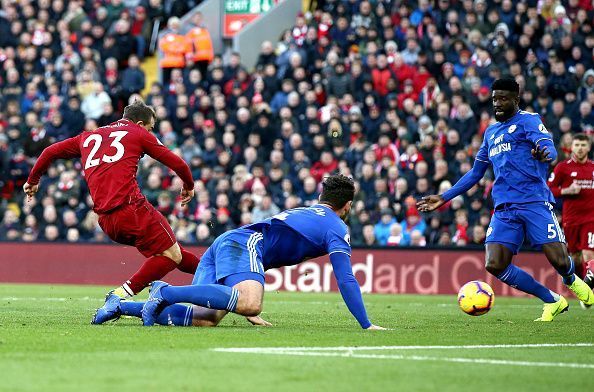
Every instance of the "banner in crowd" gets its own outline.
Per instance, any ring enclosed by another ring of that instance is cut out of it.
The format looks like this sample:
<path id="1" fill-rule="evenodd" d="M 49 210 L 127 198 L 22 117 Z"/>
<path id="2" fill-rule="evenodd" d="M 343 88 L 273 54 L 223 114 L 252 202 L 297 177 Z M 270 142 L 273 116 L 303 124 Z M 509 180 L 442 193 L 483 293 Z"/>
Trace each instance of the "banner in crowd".
<path id="1" fill-rule="evenodd" d="M 223 34 L 225 38 L 231 38 L 249 23 L 270 10 L 279 0 L 225 0 L 224 17 L 223 23 L 224 29 Z"/>
<path id="2" fill-rule="evenodd" d="M 473 280 L 483 280 L 490 284 L 498 295 L 524 295 L 491 277 L 484 269 L 484 252 L 480 250 L 417 250 L 393 249 L 357 249 L 353 251 L 352 260 L 353 270 L 363 292 L 389 294 L 455 294 L 464 283 Z M 115 285 L 121 284 L 138 269 L 144 259 L 134 248 L 115 245 L 84 244 L 0 243 L 0 283 L 49 283 Z M 328 256 L 307 261 L 295 266 L 266 271 L 266 291 L 282 290 L 286 291 L 319 292 L 338 291 Z M 560 278 L 541 253 L 523 252 L 514 261 L 541 282 L 557 292 L 566 292 Z M 167 276 L 167 281 L 176 284 L 189 284 L 193 276 L 175 271 Z M 204 252 L 204 247 L 186 247 L 200 257 Z"/>

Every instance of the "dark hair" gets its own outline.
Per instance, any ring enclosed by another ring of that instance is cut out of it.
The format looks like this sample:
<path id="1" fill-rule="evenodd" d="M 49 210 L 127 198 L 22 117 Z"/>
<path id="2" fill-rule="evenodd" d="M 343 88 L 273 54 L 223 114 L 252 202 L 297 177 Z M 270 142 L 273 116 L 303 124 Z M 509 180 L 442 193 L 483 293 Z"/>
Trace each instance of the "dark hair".
<path id="1" fill-rule="evenodd" d="M 333 209 L 337 210 L 345 206 L 346 203 L 353 200 L 355 192 L 355 188 L 353 180 L 350 178 L 341 174 L 337 174 L 327 177 L 322 183 L 323 189 L 320 198 L 320 202 L 330 205 Z"/>
<path id="2" fill-rule="evenodd" d="M 590 142 L 590 140 L 589 136 L 583 133 L 580 133 L 573 135 L 573 140 L 577 140 Z"/>
<path id="3" fill-rule="evenodd" d="M 136 100 L 131 104 L 125 107 L 123 115 L 123 118 L 127 119 L 133 122 L 141 121 L 145 124 L 149 124 L 151 119 L 156 119 L 156 114 L 153 108 L 147 105 L 140 100 Z"/>
<path id="4" fill-rule="evenodd" d="M 519 85 L 514 79 L 510 77 L 505 77 L 507 78 L 496 79 L 492 85 L 492 90 L 501 90 L 514 92 L 519 95 L 519 89 L 520 91 Z"/>

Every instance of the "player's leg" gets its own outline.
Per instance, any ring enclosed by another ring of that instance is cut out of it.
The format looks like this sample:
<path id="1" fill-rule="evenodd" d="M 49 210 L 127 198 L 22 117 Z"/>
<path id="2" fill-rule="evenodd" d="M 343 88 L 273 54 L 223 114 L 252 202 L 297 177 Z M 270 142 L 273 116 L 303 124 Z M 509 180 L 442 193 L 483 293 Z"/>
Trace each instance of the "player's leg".
<path id="1" fill-rule="evenodd" d="M 574 262 L 575 270 L 575 274 L 579 277 L 583 279 L 585 276 L 587 267 L 587 263 L 585 262 L 583 257 L 582 252 L 570 252 L 571 254 L 571 258 Z"/>
<path id="2" fill-rule="evenodd" d="M 152 281 L 161 279 L 168 273 L 177 268 L 185 272 L 194 274 L 198 259 L 193 255 L 180 247 L 170 226 L 165 217 L 146 201 L 135 210 L 135 224 L 140 228 L 136 238 L 135 247 L 148 259 L 132 277 L 128 285 L 133 296 L 146 287 Z"/>
<path id="3" fill-rule="evenodd" d="M 553 211 L 553 207 L 548 203 L 530 203 L 525 205 L 521 212 L 521 215 L 526 228 L 527 236 L 533 246 L 542 247 L 546 257 L 550 263 L 562 277 L 564 284 L 581 300 L 586 304 L 594 304 L 594 293 L 580 278 L 575 275 L 575 266 L 571 257 L 569 256 L 564 234 Z"/>
<path id="4" fill-rule="evenodd" d="M 157 317 L 156 323 L 163 325 L 188 326 L 188 325 L 199 326 L 216 326 L 228 312 L 199 306 L 175 304 L 165 308 Z M 196 269 L 192 285 L 201 285 L 212 284 L 216 282 L 216 267 L 214 263 L 214 250 L 218 244 L 216 240 L 213 245 L 207 249 L 203 256 L 202 261 Z M 122 301 L 121 306 L 122 314 L 141 318 L 141 312 L 145 302 Z"/>
<path id="5" fill-rule="evenodd" d="M 249 230 L 237 229 L 220 236 L 211 248 L 215 264 L 216 282 L 223 284 L 200 284 L 189 286 L 170 286 L 163 282 L 154 282 L 151 290 L 151 294 L 143 312 L 143 322 L 147 325 L 152 325 L 160 309 L 168 304 L 185 302 L 204 307 L 238 313 L 245 316 L 256 316 L 261 312 L 264 282 L 264 270 L 261 259 L 262 245 L 262 234 Z"/>
<path id="6" fill-rule="evenodd" d="M 589 222 L 581 226 L 580 235 L 580 242 L 579 244 L 582 251 L 582 257 L 586 266 L 585 271 L 584 281 L 588 284 L 589 287 L 594 289 L 594 222 Z"/>
<path id="7" fill-rule="evenodd" d="M 137 272 L 119 287 L 109 292 L 106 297 L 104 305 L 96 311 L 91 322 L 93 324 L 102 324 L 108 321 L 116 319 L 120 317 L 122 311 L 121 304 L 123 299 L 129 298 L 143 290 L 151 282 L 164 276 L 176 268 L 181 260 L 181 251 L 179 245 L 176 243 L 161 254 L 155 255 L 146 259 Z"/>
<path id="8" fill-rule="evenodd" d="M 179 304 L 172 304 L 174 305 L 167 306 L 159 315 L 156 321 L 159 325 L 180 326 L 193 326 L 193 307 Z M 125 301 L 120 302 L 121 315 L 141 318 L 141 314 L 142 308 L 145 302 Z"/>
<path id="9" fill-rule="evenodd" d="M 586 270 L 585 274 L 584 281 L 589 287 L 594 289 L 594 251 L 590 250 L 583 250 L 582 253 L 583 258 L 586 260 Z"/>
<path id="10" fill-rule="evenodd" d="M 194 273 L 199 262 L 198 258 L 190 252 L 182 249 L 176 241 L 173 231 L 164 216 L 154 209 L 148 202 L 144 202 L 137 205 L 127 205 L 100 220 L 102 228 L 114 240 L 121 243 L 134 245 L 143 256 L 148 257 L 134 275 L 119 287 L 107 294 L 104 305 L 97 310 L 91 322 L 95 324 L 101 324 L 107 321 L 118 318 L 121 311 L 120 306 L 121 300 L 135 295 L 141 291 L 153 281 L 160 279 L 176 268 L 189 273 Z"/>
<path id="11" fill-rule="evenodd" d="M 261 311 L 262 305 L 263 291 L 264 291 L 262 282 L 248 279 L 240 282 L 232 287 L 221 284 L 189 285 L 190 286 L 172 286 L 160 281 L 153 282 L 148 303 L 155 300 L 163 307 L 170 304 L 183 303 L 188 303 L 212 309 L 224 310 L 246 316 L 257 316 Z"/>
<path id="12" fill-rule="evenodd" d="M 566 242 L 568 251 L 570 254 L 575 266 L 575 274 L 582 279 L 585 275 L 586 266 L 582 257 L 581 247 L 580 245 L 581 229 L 579 225 L 566 225 L 563 229 L 563 233 L 565 237 Z"/>
<path id="13" fill-rule="evenodd" d="M 582 279 L 575 275 L 575 267 L 573 261 L 569 255 L 565 243 L 561 242 L 552 242 L 541 245 L 547 258 L 552 265 L 562 277 L 564 284 L 575 294 L 578 299 L 588 306 L 594 304 L 594 294 L 591 289 Z"/>
<path id="14" fill-rule="evenodd" d="M 524 239 L 524 226 L 516 208 L 505 209 L 496 210 L 494 214 L 487 232 L 486 245 L 486 269 L 504 283 L 519 290 L 537 297 L 545 303 L 541 319 L 549 321 L 568 307 L 565 299 L 547 288 L 537 281 L 528 273 L 512 263 L 513 256 L 517 253 Z"/>
<path id="15" fill-rule="evenodd" d="M 489 242 L 486 246 L 486 267 L 487 271 L 495 276 L 500 280 L 508 285 L 526 293 L 537 297 L 546 303 L 553 303 L 559 301 L 559 296 L 547 288 L 537 281 L 529 274 L 525 271 L 512 263 L 514 253 L 510 247 L 499 243 Z"/>

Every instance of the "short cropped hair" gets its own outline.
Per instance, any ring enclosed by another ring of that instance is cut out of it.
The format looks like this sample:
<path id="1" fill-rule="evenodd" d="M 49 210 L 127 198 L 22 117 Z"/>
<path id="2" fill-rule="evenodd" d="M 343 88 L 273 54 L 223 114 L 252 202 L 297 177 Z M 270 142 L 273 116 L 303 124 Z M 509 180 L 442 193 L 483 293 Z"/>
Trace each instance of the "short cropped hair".
<path id="1" fill-rule="evenodd" d="M 520 89 L 519 84 L 513 78 L 509 77 L 506 78 L 496 79 L 492 85 L 492 90 L 501 90 L 514 92 L 518 95 Z"/>
<path id="2" fill-rule="evenodd" d="M 334 210 L 338 210 L 345 206 L 346 203 L 353 200 L 355 192 L 355 188 L 353 180 L 350 178 L 341 174 L 337 174 L 327 177 L 322 184 L 322 192 L 320 198 L 320 202 L 330 205 Z"/>
<path id="3" fill-rule="evenodd" d="M 578 140 L 583 141 L 590 142 L 590 140 L 589 136 L 583 133 L 579 133 L 574 135 L 573 136 L 573 140 Z"/>
<path id="4" fill-rule="evenodd" d="M 125 107 L 123 115 L 123 118 L 127 119 L 133 122 L 141 121 L 145 124 L 149 124 L 151 119 L 156 119 L 156 114 L 153 108 L 147 105 L 140 100 L 136 100 L 131 104 Z"/>

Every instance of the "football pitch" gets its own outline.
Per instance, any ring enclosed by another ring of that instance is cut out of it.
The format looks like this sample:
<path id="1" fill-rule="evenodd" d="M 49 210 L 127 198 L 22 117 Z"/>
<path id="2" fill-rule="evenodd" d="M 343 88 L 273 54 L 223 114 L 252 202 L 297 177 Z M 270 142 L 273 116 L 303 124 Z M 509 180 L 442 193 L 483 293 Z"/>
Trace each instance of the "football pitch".
<path id="1" fill-rule="evenodd" d="M 495 306 L 489 314 L 479 317 L 469 317 L 458 310 L 455 296 L 366 295 L 365 299 L 372 322 L 393 330 L 385 331 L 363 331 L 348 312 L 339 294 L 266 293 L 263 317 L 274 324 L 273 328 L 253 327 L 239 316 L 229 315 L 218 328 L 163 327 L 143 328 L 139 319 L 126 318 L 103 326 L 89 325 L 94 309 L 101 305 L 107 287 L 40 285 L 0 285 L 0 391 L 357 391 L 556 391 L 579 390 L 590 385 L 594 371 L 594 309 L 583 311 L 575 299 L 570 301 L 570 310 L 551 323 L 536 323 L 532 320 L 540 315 L 541 305 L 537 299 L 496 297 Z"/>

